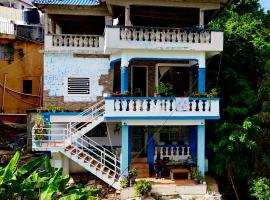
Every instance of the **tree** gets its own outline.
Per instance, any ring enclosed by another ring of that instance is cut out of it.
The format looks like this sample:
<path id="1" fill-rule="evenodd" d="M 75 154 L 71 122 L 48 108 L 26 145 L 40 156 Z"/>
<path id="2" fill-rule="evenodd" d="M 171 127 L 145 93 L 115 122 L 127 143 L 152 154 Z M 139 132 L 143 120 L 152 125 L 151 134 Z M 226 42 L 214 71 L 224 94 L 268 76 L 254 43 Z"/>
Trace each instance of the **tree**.
<path id="1" fill-rule="evenodd" d="M 264 66 L 270 58 L 270 33 L 269 29 L 270 13 L 262 10 L 259 5 L 258 0 L 243 0 L 239 2 L 235 0 L 230 6 L 223 10 L 220 16 L 209 24 L 210 28 L 219 29 L 224 29 L 224 50 L 222 54 L 214 57 L 210 60 L 207 70 L 208 82 L 208 88 L 218 87 L 220 92 L 221 100 L 221 120 L 217 122 L 209 122 L 207 127 L 209 146 L 214 153 L 212 159 L 212 170 L 219 176 L 231 183 L 235 184 L 236 188 L 243 199 L 249 198 L 249 188 L 254 179 L 262 176 L 270 178 L 270 151 L 269 147 L 270 139 L 269 114 L 270 110 L 269 101 L 269 73 L 268 68 Z"/>

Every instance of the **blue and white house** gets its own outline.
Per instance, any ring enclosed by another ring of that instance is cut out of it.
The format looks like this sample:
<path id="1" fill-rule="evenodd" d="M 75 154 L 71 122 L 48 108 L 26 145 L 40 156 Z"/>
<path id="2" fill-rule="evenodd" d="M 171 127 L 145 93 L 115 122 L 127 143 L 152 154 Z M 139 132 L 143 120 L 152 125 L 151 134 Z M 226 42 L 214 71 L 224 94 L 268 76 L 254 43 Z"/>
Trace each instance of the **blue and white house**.
<path id="1" fill-rule="evenodd" d="M 223 31 L 206 30 L 204 26 L 227 4 L 227 0 L 156 1 L 150 0 L 57 0 L 53 1 L 45 0 L 35 0 L 34 4 L 44 11 L 45 21 L 44 76 L 44 105 L 48 104 L 64 108 L 65 112 L 41 112 L 46 122 L 51 124 L 49 128 L 34 126 L 33 131 L 33 150 L 51 152 L 54 167 L 63 167 L 65 173 L 87 170 L 117 189 L 120 189 L 120 179 L 127 175 L 131 166 L 139 166 L 135 161 L 141 158 L 145 167 L 140 174 L 141 178 L 153 175 L 154 162 L 157 157 L 164 159 L 168 162 L 184 162 L 191 159 L 203 176 L 208 169 L 208 161 L 205 152 L 205 120 L 216 120 L 220 118 L 219 106 L 220 98 L 197 98 L 198 94 L 205 93 L 206 77 L 206 60 L 219 53 L 223 50 Z M 36 135 L 44 136 L 37 139 Z"/>

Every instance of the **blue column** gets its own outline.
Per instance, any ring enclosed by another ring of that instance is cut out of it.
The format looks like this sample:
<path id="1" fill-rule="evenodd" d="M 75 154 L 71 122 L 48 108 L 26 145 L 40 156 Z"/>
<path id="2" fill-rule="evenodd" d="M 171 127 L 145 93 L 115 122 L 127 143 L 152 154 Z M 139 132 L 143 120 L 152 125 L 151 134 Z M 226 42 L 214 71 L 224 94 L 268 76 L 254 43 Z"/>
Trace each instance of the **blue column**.
<path id="1" fill-rule="evenodd" d="M 124 94 L 128 89 L 128 67 L 124 66 L 121 66 L 121 93 Z"/>
<path id="2" fill-rule="evenodd" d="M 190 126 L 189 131 L 189 139 L 190 149 L 190 153 L 193 158 L 196 157 L 197 145 L 197 126 Z"/>
<path id="3" fill-rule="evenodd" d="M 203 125 L 198 125 L 197 128 L 198 128 L 197 133 L 197 140 L 198 138 L 197 145 L 197 163 L 198 169 L 204 176 L 205 174 L 205 126 Z"/>
<path id="4" fill-rule="evenodd" d="M 153 135 L 154 137 L 153 133 L 148 133 L 147 144 L 147 158 L 150 170 L 153 171 L 154 171 L 154 147 L 155 149 L 154 144 L 154 140 Z"/>
<path id="5" fill-rule="evenodd" d="M 198 68 L 198 92 L 205 92 L 205 68 Z"/>
<path id="6" fill-rule="evenodd" d="M 128 125 L 124 124 L 123 123 L 121 131 L 122 130 L 121 134 L 122 140 L 121 157 L 121 177 L 129 175 L 128 174 L 128 169 L 130 158 L 130 141 L 131 143 L 129 129 Z"/>

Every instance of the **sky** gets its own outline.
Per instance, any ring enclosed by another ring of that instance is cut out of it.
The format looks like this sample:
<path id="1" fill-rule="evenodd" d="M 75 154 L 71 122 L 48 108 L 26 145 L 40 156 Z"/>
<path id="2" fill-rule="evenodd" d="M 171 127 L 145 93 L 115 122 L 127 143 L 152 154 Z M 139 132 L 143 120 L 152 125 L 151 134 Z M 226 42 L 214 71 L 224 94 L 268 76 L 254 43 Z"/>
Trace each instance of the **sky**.
<path id="1" fill-rule="evenodd" d="M 264 8 L 266 10 L 270 10 L 270 0 L 260 0 L 260 3 L 263 9 Z"/>

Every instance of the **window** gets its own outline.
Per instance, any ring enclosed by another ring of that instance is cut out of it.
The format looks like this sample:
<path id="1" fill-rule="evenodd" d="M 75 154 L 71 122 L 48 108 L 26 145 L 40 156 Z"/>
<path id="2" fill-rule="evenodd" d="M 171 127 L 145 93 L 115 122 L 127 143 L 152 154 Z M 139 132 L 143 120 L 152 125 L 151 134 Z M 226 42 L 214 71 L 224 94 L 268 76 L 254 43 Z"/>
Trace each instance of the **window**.
<path id="1" fill-rule="evenodd" d="M 11 56 L 10 54 L 12 53 L 8 51 L 8 49 L 7 45 L 3 44 L 0 44 L 0 60 L 5 60 L 6 61 L 10 60 Z"/>
<path id="2" fill-rule="evenodd" d="M 164 129 L 163 127 L 161 131 L 160 129 L 160 142 L 165 142 L 166 145 L 170 145 L 174 142 L 176 142 L 180 145 L 182 145 L 186 143 L 188 143 L 188 134 L 189 136 L 188 130 L 190 130 L 186 127 L 165 127 Z"/>
<path id="3" fill-rule="evenodd" d="M 72 77 L 68 77 L 67 84 L 67 91 L 68 95 L 89 95 L 90 93 L 90 78 Z"/>
<path id="4" fill-rule="evenodd" d="M 23 80 L 23 93 L 30 94 L 32 94 L 32 80 Z"/>

